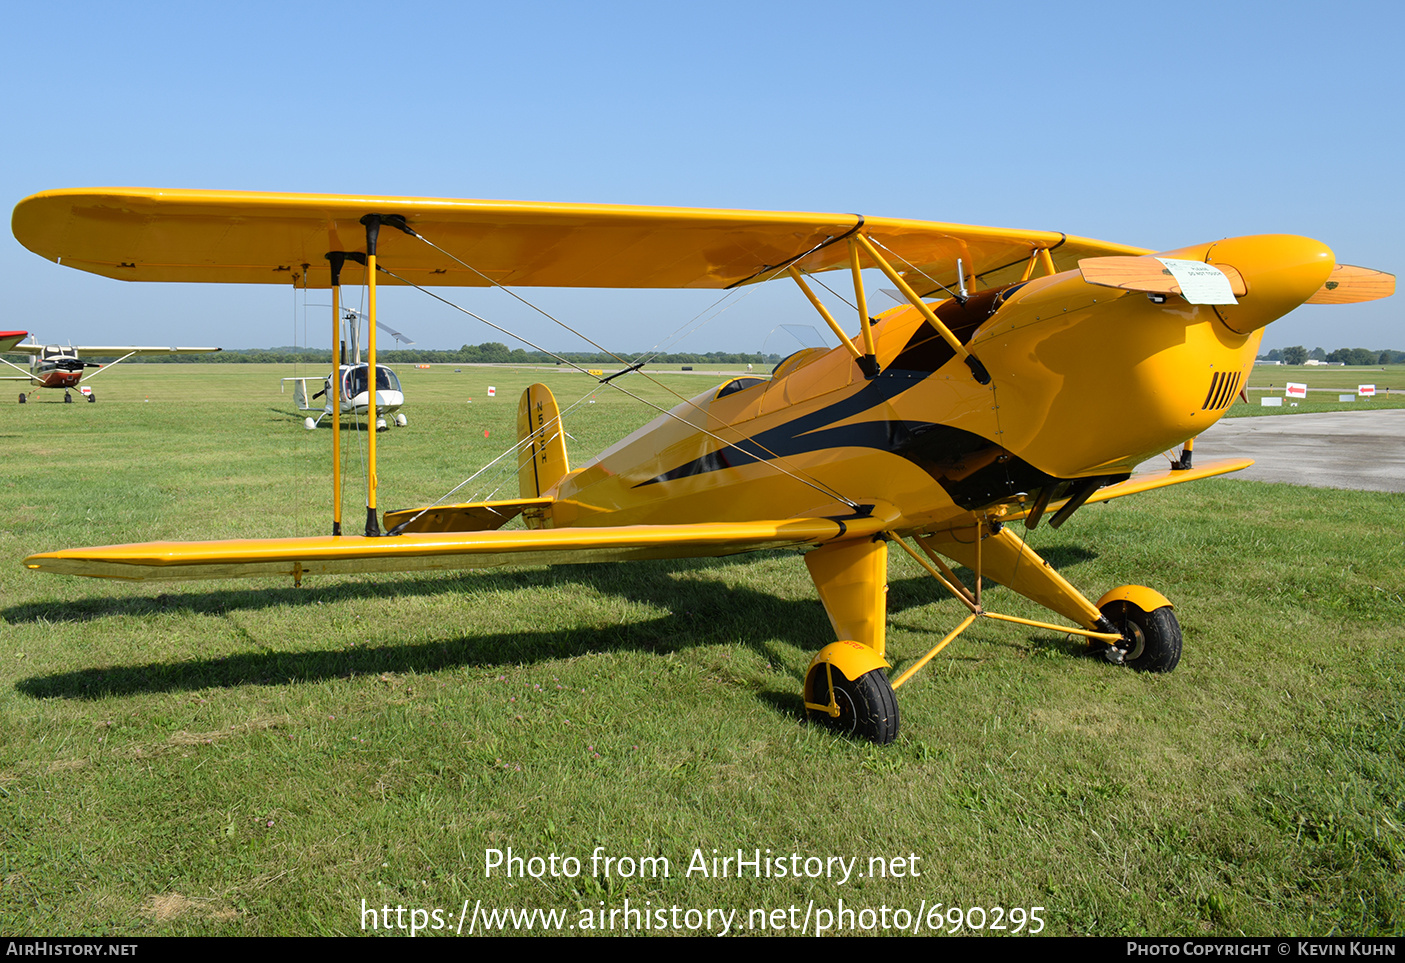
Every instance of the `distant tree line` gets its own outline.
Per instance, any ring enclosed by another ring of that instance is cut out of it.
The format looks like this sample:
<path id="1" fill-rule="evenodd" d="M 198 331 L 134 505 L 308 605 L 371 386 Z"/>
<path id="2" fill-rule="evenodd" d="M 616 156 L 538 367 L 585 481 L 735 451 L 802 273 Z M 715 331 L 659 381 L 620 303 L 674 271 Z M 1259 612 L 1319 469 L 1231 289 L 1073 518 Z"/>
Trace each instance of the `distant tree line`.
<path id="1" fill-rule="evenodd" d="M 1340 348 L 1329 353 L 1319 346 L 1309 351 L 1305 346 L 1299 345 L 1281 349 L 1272 349 L 1262 356 L 1258 360 L 1279 361 L 1287 365 L 1300 365 L 1312 360 L 1356 366 L 1367 365 L 1384 365 L 1405 363 L 1405 351 L 1390 349 Z"/>
<path id="2" fill-rule="evenodd" d="M 558 357 L 541 352 L 512 349 L 497 341 L 477 345 L 464 345 L 458 350 L 399 349 L 378 351 L 378 364 L 466 364 L 479 363 L 556 364 Z M 283 347 L 264 349 L 238 349 L 206 354 L 155 355 L 129 359 L 126 363 L 208 364 L 217 363 L 325 363 L 331 354 L 328 348 Z M 701 353 L 667 353 L 651 358 L 651 364 L 775 364 L 782 358 L 776 354 L 721 352 Z M 604 352 L 560 352 L 558 356 L 581 366 L 606 367 L 620 364 L 616 358 Z M 619 352 L 618 357 L 634 362 L 638 353 Z M 28 355 L 5 355 L 16 363 L 28 360 Z M 84 360 L 115 360 L 116 356 L 109 358 L 84 356 Z"/>
<path id="3" fill-rule="evenodd" d="M 477 345 L 463 345 L 457 350 L 397 349 L 378 351 L 378 361 L 387 364 L 462 364 L 485 363 L 510 364 L 556 364 L 557 356 L 521 348 L 511 349 L 499 342 L 487 342 Z M 281 346 L 265 349 L 238 349 L 205 354 L 154 355 L 133 358 L 124 363 L 200 364 L 217 363 L 325 363 L 329 355 L 328 348 Z M 1260 356 L 1259 360 L 1278 361 L 1290 365 L 1300 365 L 1311 359 L 1354 366 L 1398 364 L 1405 363 L 1405 351 L 1392 349 L 1340 348 L 1329 353 L 1320 347 L 1309 350 L 1299 345 L 1280 349 L 1275 348 Z M 722 352 L 701 353 L 665 353 L 649 360 L 654 364 L 747 364 L 774 365 L 783 359 L 777 354 Z M 560 352 L 559 357 L 579 365 L 602 368 L 620 364 L 616 358 L 602 352 Z M 27 363 L 29 355 L 7 354 L 6 359 L 22 366 Z M 84 356 L 84 360 L 111 361 L 117 357 Z M 638 355 L 620 351 L 618 356 L 632 362 Z"/>

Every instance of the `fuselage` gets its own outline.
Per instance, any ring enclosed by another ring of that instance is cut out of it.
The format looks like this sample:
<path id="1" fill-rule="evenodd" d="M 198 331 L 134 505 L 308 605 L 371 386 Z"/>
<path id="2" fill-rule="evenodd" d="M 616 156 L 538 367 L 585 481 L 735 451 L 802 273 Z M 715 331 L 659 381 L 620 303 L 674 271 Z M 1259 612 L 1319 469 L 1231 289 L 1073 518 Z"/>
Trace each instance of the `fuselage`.
<path id="1" fill-rule="evenodd" d="M 1165 256 L 1233 265 L 1248 288 L 1236 305 L 1211 306 L 1086 283 L 1075 270 L 936 305 L 937 314 L 989 371 L 992 381 L 984 386 L 914 306 L 892 309 L 873 325 L 880 373 L 867 379 L 849 354 L 839 348 L 782 365 L 771 380 L 740 379 L 684 402 L 560 480 L 549 523 L 558 527 L 852 515 L 857 510 L 891 517 L 894 531 L 934 531 L 968 521 L 971 513 L 1028 503 L 1048 489 L 1055 498 L 1092 478 L 1104 484 L 1123 479 L 1137 464 L 1202 432 L 1222 416 L 1245 382 L 1266 325 L 1299 305 L 1320 288 L 1336 263 L 1329 248 L 1305 238 L 1277 235 L 1234 239 L 1168 252 Z"/>
<path id="2" fill-rule="evenodd" d="M 32 355 L 30 365 L 30 384 L 36 387 L 60 389 L 70 389 L 78 386 L 82 378 L 86 364 L 79 359 L 76 348 L 56 345 L 46 345 L 40 354 Z"/>

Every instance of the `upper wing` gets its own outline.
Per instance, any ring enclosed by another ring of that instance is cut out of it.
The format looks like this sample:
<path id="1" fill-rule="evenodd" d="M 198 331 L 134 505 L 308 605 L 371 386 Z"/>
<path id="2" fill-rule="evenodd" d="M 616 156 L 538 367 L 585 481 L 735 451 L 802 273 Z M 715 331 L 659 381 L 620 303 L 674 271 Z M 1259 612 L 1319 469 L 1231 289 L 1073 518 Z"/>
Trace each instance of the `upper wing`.
<path id="1" fill-rule="evenodd" d="M 847 245 L 835 242 L 859 230 L 891 252 L 919 292 L 955 284 L 956 260 L 985 287 L 1018 280 L 1035 251 L 1050 250 L 1058 270 L 1069 270 L 1083 257 L 1145 254 L 1147 250 L 1040 231 L 1027 231 L 836 214 L 386 197 L 118 188 L 49 191 L 25 199 L 13 210 L 12 227 L 16 238 L 33 252 L 67 266 L 125 280 L 299 284 L 329 287 L 328 251 L 365 251 L 365 214 L 400 215 L 419 239 L 385 226 L 379 232 L 378 253 L 383 266 L 411 282 L 435 287 L 488 285 L 647 288 L 721 288 L 762 279 L 792 262 L 805 273 L 847 267 Z M 359 283 L 363 269 L 348 262 L 343 281 Z"/>
<path id="2" fill-rule="evenodd" d="M 1099 489 L 1086 500 L 1088 504 L 1107 501 L 1120 497 L 1241 470 L 1254 464 L 1253 459 L 1237 458 L 1207 462 L 1188 469 L 1171 469 L 1136 474 L 1122 482 Z M 1010 522 L 1025 518 L 1030 510 L 1021 510 L 1002 516 L 1002 521 Z M 1049 502 L 1046 510 L 1051 514 L 1068 502 L 1067 498 Z"/>
<path id="3" fill-rule="evenodd" d="M 93 356 L 151 354 L 203 353 L 222 351 L 221 347 L 177 347 L 155 346 L 78 346 L 62 345 L 66 349 L 71 348 L 78 353 Z M 6 347 L 3 340 L 3 334 L 0 334 L 0 351 L 5 351 L 35 355 L 41 354 L 49 346 L 42 344 L 14 344 Z"/>
<path id="4" fill-rule="evenodd" d="M 92 356 L 146 354 L 207 353 L 223 351 L 221 347 L 198 347 L 126 346 L 75 346 L 76 351 Z"/>
<path id="5" fill-rule="evenodd" d="M 748 551 L 819 544 L 839 538 L 868 537 L 883 529 L 885 520 L 873 516 L 854 519 L 809 518 L 751 522 L 467 532 L 370 538 L 349 536 L 195 542 L 158 542 L 66 550 L 29 556 L 24 563 L 27 568 L 55 573 L 135 580 L 176 580 L 254 576 L 273 576 L 477 568 L 511 564 L 547 564 L 719 556 Z"/>

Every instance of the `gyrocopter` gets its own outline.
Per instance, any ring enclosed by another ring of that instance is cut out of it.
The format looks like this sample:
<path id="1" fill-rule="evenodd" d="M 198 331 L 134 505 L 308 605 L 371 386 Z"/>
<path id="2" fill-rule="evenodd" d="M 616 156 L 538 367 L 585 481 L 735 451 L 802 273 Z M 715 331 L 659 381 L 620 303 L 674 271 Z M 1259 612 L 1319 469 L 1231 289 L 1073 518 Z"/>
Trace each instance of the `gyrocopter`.
<path id="1" fill-rule="evenodd" d="M 1085 637 L 1091 650 L 1133 669 L 1169 672 L 1180 659 L 1182 638 L 1170 601 L 1152 588 L 1127 584 L 1090 601 L 1024 544 L 1018 529 L 1061 525 L 1086 504 L 1237 470 L 1247 458 L 1192 464 L 1188 442 L 1223 415 L 1244 384 L 1266 325 L 1304 303 L 1350 303 L 1391 295 L 1393 276 L 1337 263 L 1328 246 L 1300 236 L 1262 235 L 1211 241 L 1161 253 L 1067 235 L 853 215 L 373 197 L 87 188 L 34 195 L 14 209 L 13 233 L 30 250 L 70 267 L 127 280 L 277 283 L 333 288 L 334 318 L 343 274 L 366 285 L 373 368 L 377 282 L 427 286 L 728 288 L 788 276 L 839 339 L 839 348 L 800 351 L 765 378 L 739 378 L 685 400 L 581 467 L 570 468 L 557 404 L 544 385 L 528 387 L 519 404 L 519 498 L 378 513 L 372 431 L 365 533 L 342 535 L 338 508 L 331 536 L 203 542 L 161 542 L 44 552 L 24 560 L 33 570 L 136 580 L 309 575 L 727 555 L 783 547 L 799 548 L 838 638 L 815 655 L 804 680 L 805 709 L 838 728 L 884 744 L 899 731 L 895 690 L 977 619 L 1003 620 Z M 885 643 L 887 559 L 891 547 L 909 554 L 969 611 L 964 620 L 890 681 Z M 981 593 L 983 579 L 1001 583 L 1073 623 L 1072 627 L 990 612 Z M 846 329 L 813 292 L 807 277 L 829 270 L 850 274 L 857 316 Z M 905 301 L 871 318 L 861 270 L 879 269 Z M 1179 458 L 1165 471 L 1131 475 L 1144 460 L 1181 447 Z M 970 569 L 967 585 L 948 562 Z M 502 528 L 520 514 L 524 529 Z"/>
<path id="2" fill-rule="evenodd" d="M 344 414 L 367 419 L 378 430 L 385 430 L 391 421 L 401 428 L 408 424 L 405 414 L 399 412 L 405 400 L 402 386 L 394 370 L 385 365 L 375 365 L 375 394 L 372 402 L 370 386 L 371 365 L 361 360 L 360 343 L 360 323 L 366 316 L 353 309 L 345 309 L 345 320 L 350 337 L 351 363 L 344 359 L 338 332 L 334 331 L 335 354 L 340 361 L 326 377 L 290 377 L 281 379 L 282 384 L 293 383 L 295 403 L 301 411 L 319 411 L 318 417 L 305 417 L 304 427 L 313 431 L 328 415 L 338 420 Z M 376 326 L 392 335 L 398 343 L 413 344 L 400 332 L 378 322 Z M 311 386 L 321 382 L 321 390 L 309 394 Z M 314 404 L 320 398 L 325 399 L 322 405 Z"/>

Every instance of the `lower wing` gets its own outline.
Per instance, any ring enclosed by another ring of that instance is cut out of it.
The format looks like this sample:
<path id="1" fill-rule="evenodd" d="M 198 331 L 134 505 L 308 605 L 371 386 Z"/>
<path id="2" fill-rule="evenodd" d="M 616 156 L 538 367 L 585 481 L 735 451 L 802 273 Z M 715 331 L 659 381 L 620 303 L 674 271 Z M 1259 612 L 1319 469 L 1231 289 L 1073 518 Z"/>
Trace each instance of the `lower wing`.
<path id="1" fill-rule="evenodd" d="M 1136 474 L 1124 481 L 1101 488 L 1085 499 L 1086 504 L 1101 502 L 1133 494 L 1241 470 L 1254 464 L 1253 459 L 1235 458 L 1203 463 L 1193 468 L 1183 469 L 1172 468 L 1160 471 Z M 1002 516 L 1001 520 L 1007 522 L 1019 520 L 1029 515 L 1031 510 L 1025 509 Z M 1048 504 L 1047 511 L 1054 512 L 1065 505 L 1070 499 L 1065 498 L 1052 501 Z"/>
<path id="2" fill-rule="evenodd" d="M 809 518 L 747 522 L 571 528 L 518 531 L 484 531 L 402 535 L 390 537 L 337 536 L 192 542 L 156 542 L 66 550 L 29 556 L 24 563 L 28 569 L 55 573 L 132 580 L 176 580 L 287 575 L 299 580 L 303 575 L 484 568 L 507 564 L 551 564 L 719 556 L 766 549 L 817 545 L 837 539 L 871 536 L 886 528 L 887 521 L 873 516 L 852 518 Z"/>

